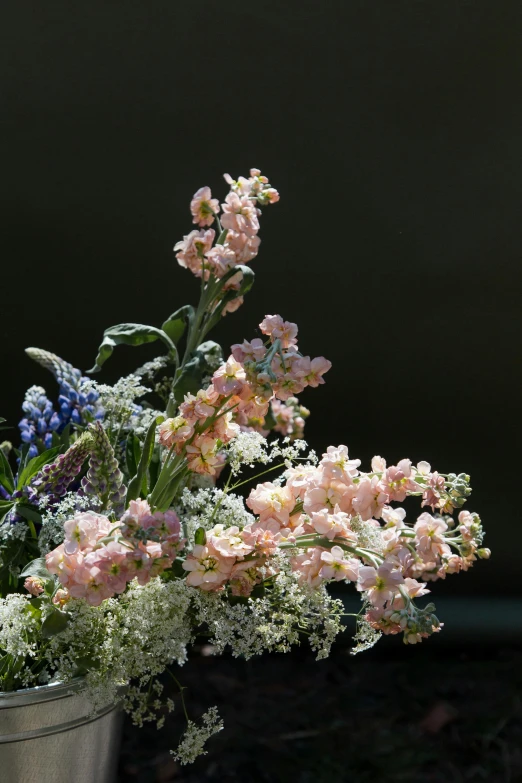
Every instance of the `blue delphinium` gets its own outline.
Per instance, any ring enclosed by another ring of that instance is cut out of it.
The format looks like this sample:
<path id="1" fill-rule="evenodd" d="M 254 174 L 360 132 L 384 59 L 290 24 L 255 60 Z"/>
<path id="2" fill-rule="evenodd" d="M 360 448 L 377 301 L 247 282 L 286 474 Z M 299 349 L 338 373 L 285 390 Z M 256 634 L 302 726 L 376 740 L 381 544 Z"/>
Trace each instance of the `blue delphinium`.
<path id="1" fill-rule="evenodd" d="M 62 417 L 55 411 L 51 402 L 46 395 L 45 389 L 38 386 L 32 386 L 27 390 L 22 407 L 25 415 L 19 423 L 22 443 L 30 444 L 29 454 L 31 458 L 37 455 L 42 449 L 49 449 L 52 445 L 52 433 L 59 431 L 62 427 Z"/>

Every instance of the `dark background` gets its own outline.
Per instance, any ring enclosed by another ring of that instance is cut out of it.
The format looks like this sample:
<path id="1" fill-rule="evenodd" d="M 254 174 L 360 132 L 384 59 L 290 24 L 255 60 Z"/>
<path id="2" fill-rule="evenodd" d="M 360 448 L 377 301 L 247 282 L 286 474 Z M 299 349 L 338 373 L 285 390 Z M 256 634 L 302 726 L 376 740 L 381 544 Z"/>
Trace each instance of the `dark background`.
<path id="1" fill-rule="evenodd" d="M 334 362 L 325 387 L 302 395 L 314 414 L 307 425 L 307 440 L 319 451 L 331 443 L 347 443 L 353 456 L 426 459 L 441 471 L 470 472 L 475 491 L 469 506 L 482 514 L 494 558 L 441 590 L 506 594 L 521 587 L 513 582 L 519 568 L 519 446 L 522 157 L 521 148 L 522 9 L 519 3 L 403 0 L 332 2 L 150 2 L 20 2 L 3 4 L 2 77 L 2 415 L 17 422 L 25 388 L 35 382 L 53 391 L 53 380 L 23 355 L 28 344 L 54 351 L 83 369 L 91 367 L 103 328 L 123 320 L 159 324 L 172 310 L 197 297 L 197 281 L 176 264 L 171 247 L 192 228 L 187 204 L 196 189 L 208 183 L 222 199 L 227 190 L 221 173 L 246 174 L 251 166 L 260 167 L 282 194 L 281 202 L 263 214 L 256 284 L 244 307 L 221 323 L 212 336 L 226 346 L 253 336 L 263 314 L 277 312 L 300 325 L 302 347 L 312 355 L 324 354 Z M 101 377 L 111 381 L 155 351 L 121 349 Z"/>
<path id="2" fill-rule="evenodd" d="M 252 336 L 265 313 L 278 313 L 299 323 L 303 350 L 333 360 L 326 385 L 301 397 L 312 410 L 306 437 L 317 451 L 341 441 L 366 462 L 377 452 L 392 462 L 404 457 L 429 460 L 435 469 L 471 473 L 474 492 L 469 507 L 482 515 L 493 560 L 435 586 L 433 599 L 447 600 L 444 633 L 414 651 L 386 642 L 363 662 L 338 655 L 318 668 L 301 656 L 242 665 L 199 658 L 185 672 L 198 712 L 216 702 L 228 723 L 218 751 L 183 776 L 163 752 L 176 743 L 169 736 L 126 733 L 120 780 L 365 781 L 522 781 L 519 654 L 488 648 L 478 662 L 468 657 L 489 640 L 495 649 L 522 630 L 520 597 L 520 338 L 522 162 L 522 7 L 518 1 L 458 0 L 266 0 L 261 3 L 145 1 L 43 2 L 19 0 L 1 6 L 1 151 L 2 415 L 18 422 L 24 389 L 36 382 L 54 394 L 52 378 L 23 355 L 28 344 L 52 350 L 83 369 L 91 367 L 104 327 L 123 321 L 159 324 L 177 307 L 198 297 L 197 281 L 176 264 L 171 247 L 192 228 L 188 208 L 193 191 L 207 183 L 221 199 L 227 190 L 221 174 L 246 175 L 252 166 L 261 168 L 281 194 L 281 202 L 263 213 L 256 284 L 240 311 L 227 317 L 211 335 L 225 346 Z M 99 378 L 111 382 L 155 353 L 121 348 Z M 440 730 L 421 727 L 441 699 L 448 718 Z M 351 748 L 351 773 L 335 755 L 335 747 Z M 444 638 L 468 645 L 440 658 Z"/>

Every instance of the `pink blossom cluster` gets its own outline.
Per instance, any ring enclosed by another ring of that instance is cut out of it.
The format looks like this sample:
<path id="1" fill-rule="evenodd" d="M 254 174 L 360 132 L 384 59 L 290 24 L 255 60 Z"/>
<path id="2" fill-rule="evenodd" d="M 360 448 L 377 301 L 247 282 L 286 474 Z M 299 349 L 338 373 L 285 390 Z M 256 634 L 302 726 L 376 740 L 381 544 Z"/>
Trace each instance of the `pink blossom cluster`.
<path id="1" fill-rule="evenodd" d="M 69 597 L 86 599 L 89 604 L 98 606 L 106 599 L 123 592 L 130 581 L 135 578 L 143 585 L 169 567 L 183 543 L 180 539 L 180 526 L 178 516 L 172 511 L 152 513 L 146 500 L 131 501 L 128 509 L 119 522 L 111 522 L 106 516 L 92 512 L 79 512 L 64 524 L 65 542 L 46 555 L 46 565 L 49 572 L 57 576 Z M 65 598 L 61 595 L 60 602 Z"/>
<path id="2" fill-rule="evenodd" d="M 295 397 L 291 397 L 284 401 L 279 400 L 276 398 L 272 399 L 270 406 L 270 410 L 265 417 L 253 418 L 249 419 L 248 424 L 240 424 L 242 431 L 254 431 L 258 432 L 265 437 L 272 431 L 290 439 L 291 441 L 304 438 L 304 433 L 305 421 L 311 413 L 305 406 L 300 404 L 299 400 Z M 268 421 L 270 416 L 272 417 L 272 422 Z"/>
<path id="3" fill-rule="evenodd" d="M 179 408 L 179 415 L 166 419 L 158 428 L 159 440 L 162 445 L 186 457 L 190 471 L 214 476 L 223 464 L 221 453 L 222 447 L 236 437 L 241 427 L 251 427 L 263 421 L 268 412 L 271 402 L 285 401 L 308 386 L 316 387 L 324 382 L 323 375 L 331 368 L 331 363 L 323 357 L 312 359 L 299 353 L 296 340 L 297 326 L 277 316 L 266 316 L 260 327 L 263 333 L 270 336 L 266 346 L 260 338 L 232 346 L 232 356 L 214 373 L 211 386 L 195 395 L 188 394 Z"/>
<path id="4" fill-rule="evenodd" d="M 221 226 L 226 232 L 226 237 L 217 244 L 215 230 L 210 227 L 218 217 L 220 206 L 218 200 L 213 198 L 209 187 L 200 188 L 194 195 L 190 207 L 194 222 L 200 229 L 192 231 L 174 246 L 174 250 L 179 264 L 206 280 L 212 275 L 216 278 L 221 278 L 238 265 L 247 264 L 255 258 L 259 250 L 260 240 L 258 236 L 260 210 L 259 206 L 274 203 L 279 200 L 279 195 L 258 169 L 251 169 L 249 178 L 240 177 L 236 182 L 227 174 L 224 178 L 230 186 L 230 191 L 221 205 Z M 241 281 L 241 273 L 229 279 L 224 286 L 224 290 L 237 290 Z M 237 309 L 242 301 L 242 297 L 238 297 L 227 304 L 227 312 Z"/>
<path id="5" fill-rule="evenodd" d="M 285 472 L 286 483 L 282 485 L 266 482 L 254 487 L 247 500 L 247 505 L 257 517 L 256 522 L 241 529 L 215 527 L 207 536 L 206 545 L 194 548 L 183 566 L 189 572 L 188 583 L 206 590 L 219 590 L 229 585 L 233 594 L 248 595 L 263 578 L 261 568 L 270 567 L 270 557 L 281 547 L 291 550 L 290 562 L 301 583 L 314 587 L 331 580 L 354 582 L 369 604 L 367 619 L 374 627 L 386 633 L 404 633 L 405 642 L 415 643 L 439 629 L 439 624 L 430 607 L 418 609 L 412 600 L 428 593 L 426 582 L 469 568 L 476 559 L 489 557 L 489 550 L 480 548 L 483 535 L 479 517 L 467 511 L 460 511 L 457 524 L 449 517 L 423 512 L 412 526 L 406 523 L 404 509 L 390 504 L 410 496 L 424 497 L 433 475 L 427 462 L 414 467 L 407 458 L 389 467 L 381 457 L 374 457 L 370 474 L 359 471 L 360 459 L 350 459 L 346 446 L 329 447 L 318 464 L 290 468 Z M 444 508 L 448 505 L 449 489 L 438 484 Z M 361 544 L 361 525 L 366 531 Z"/>

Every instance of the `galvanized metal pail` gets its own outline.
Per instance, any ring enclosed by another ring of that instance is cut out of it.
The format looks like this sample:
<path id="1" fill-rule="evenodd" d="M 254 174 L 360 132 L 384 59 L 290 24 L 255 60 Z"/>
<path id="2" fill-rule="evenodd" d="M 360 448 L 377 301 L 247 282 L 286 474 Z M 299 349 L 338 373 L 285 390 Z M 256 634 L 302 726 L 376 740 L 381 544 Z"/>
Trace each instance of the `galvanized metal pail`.
<path id="1" fill-rule="evenodd" d="M 92 707 L 80 693 L 82 684 L 81 680 L 68 684 L 55 684 L 0 694 L 0 780 L 6 783 L 113 783 L 118 758 L 122 718 L 121 706 L 112 704 L 92 714 Z"/>

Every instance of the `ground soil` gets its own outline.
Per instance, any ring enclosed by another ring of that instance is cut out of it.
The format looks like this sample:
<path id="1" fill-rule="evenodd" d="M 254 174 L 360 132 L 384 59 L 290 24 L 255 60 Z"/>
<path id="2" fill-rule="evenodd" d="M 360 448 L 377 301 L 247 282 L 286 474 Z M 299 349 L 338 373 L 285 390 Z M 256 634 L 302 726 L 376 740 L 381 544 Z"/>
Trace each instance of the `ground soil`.
<path id="1" fill-rule="evenodd" d="M 215 704 L 225 722 L 225 729 L 208 743 L 208 755 L 183 768 L 173 761 L 168 750 L 176 746 L 183 729 L 183 714 L 174 683 L 165 681 L 165 690 L 176 700 L 176 710 L 167 717 L 165 727 L 159 731 L 149 724 L 138 730 L 126 721 L 120 760 L 118 783 L 202 783 L 215 780 L 224 783 L 522 783 L 522 648 L 467 645 L 449 648 L 430 641 L 417 647 L 405 647 L 396 640 L 383 640 L 376 649 L 353 658 L 348 647 L 338 646 L 330 658 L 319 663 L 304 648 L 287 655 L 271 655 L 249 661 L 210 656 L 208 647 L 196 648 L 190 661 L 176 674 L 186 687 L 187 706 L 194 719 Z"/>

